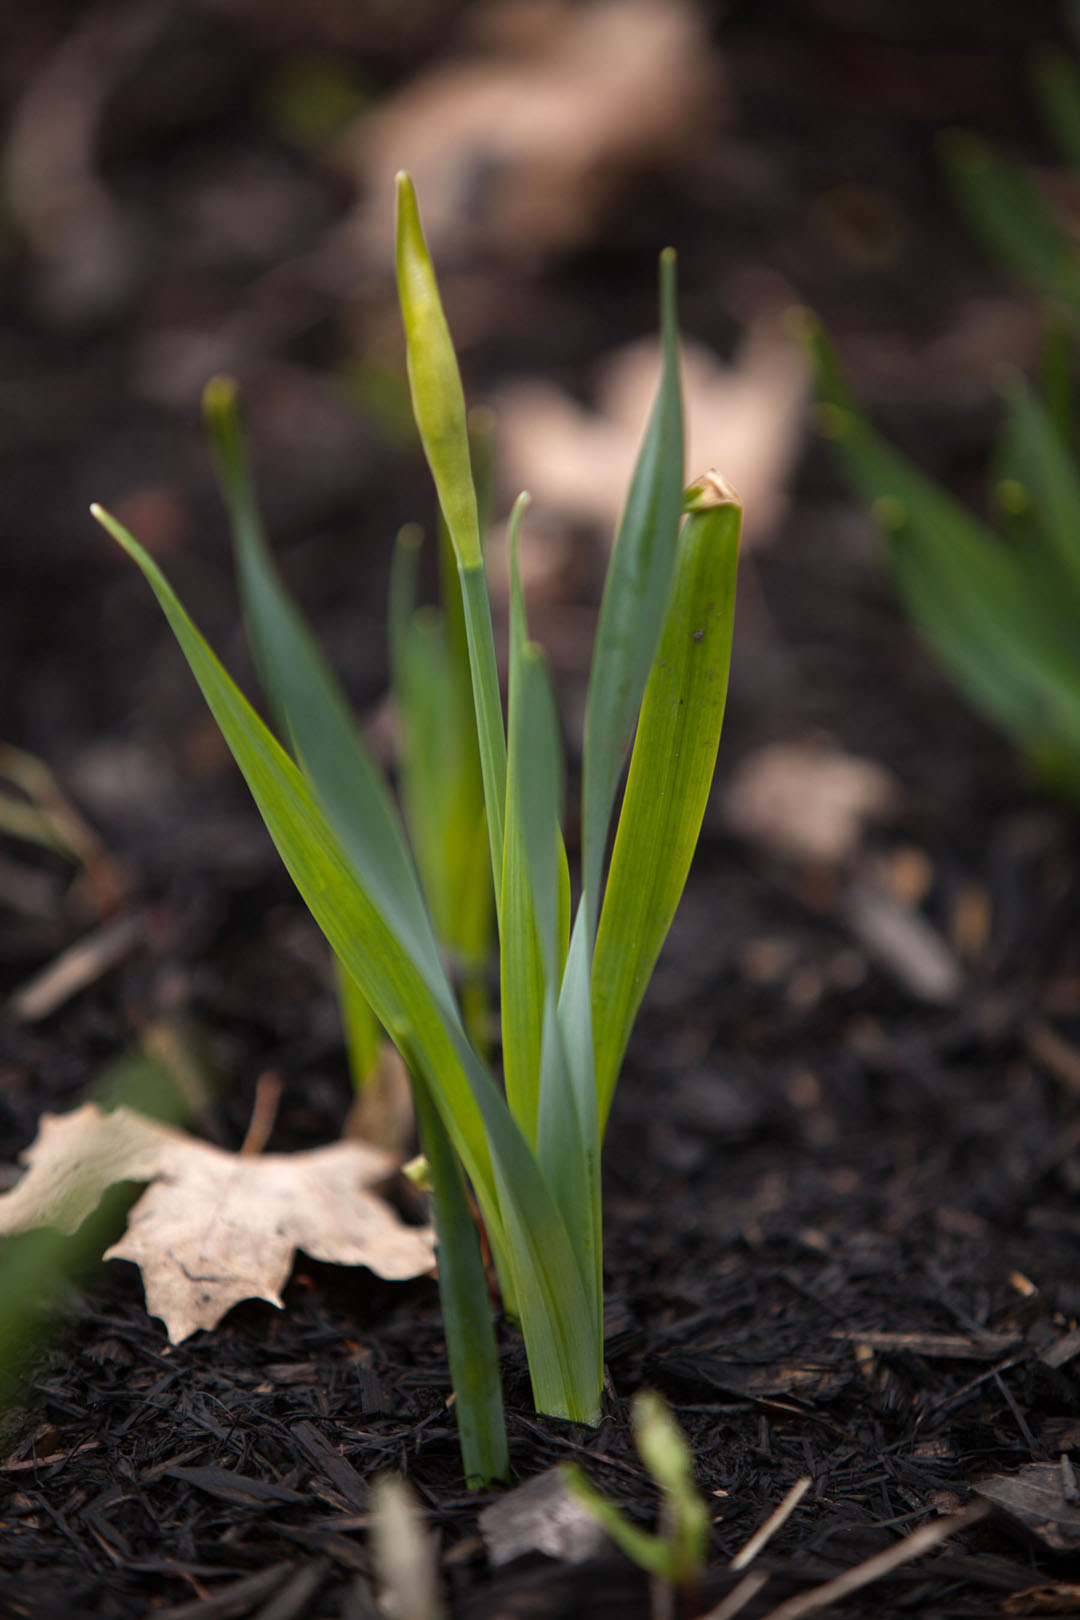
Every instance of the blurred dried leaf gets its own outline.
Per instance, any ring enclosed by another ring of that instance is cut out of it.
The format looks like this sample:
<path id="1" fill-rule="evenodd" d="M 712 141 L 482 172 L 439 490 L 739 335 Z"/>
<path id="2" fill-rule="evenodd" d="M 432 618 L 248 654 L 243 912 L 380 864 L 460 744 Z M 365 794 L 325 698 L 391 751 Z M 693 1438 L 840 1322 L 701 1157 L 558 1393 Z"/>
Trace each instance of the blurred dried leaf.
<path id="1" fill-rule="evenodd" d="M 1027 1466 L 1012 1474 L 996 1474 L 975 1486 L 978 1495 L 989 1502 L 1007 1525 L 1042 1553 L 1073 1554 L 1080 1548 L 1080 1512 L 1075 1475 L 1067 1457 L 1059 1463 L 1038 1463 Z"/>
<path id="2" fill-rule="evenodd" d="M 480 1512 L 478 1523 L 490 1561 L 497 1568 L 536 1551 L 570 1565 L 581 1563 L 601 1553 L 607 1544 L 607 1537 L 597 1522 L 568 1489 L 559 1470 L 552 1468 L 503 1494 Z"/>
<path id="3" fill-rule="evenodd" d="M 39 260 L 38 295 L 48 315 L 62 322 L 77 323 L 113 313 L 125 298 L 137 269 L 137 253 L 128 224 L 97 171 L 98 128 L 112 89 L 162 31 L 171 10 L 167 0 L 142 0 L 118 8 L 89 8 L 23 90 L 11 117 L 6 156 L 9 202 L 15 220 Z"/>
<path id="4" fill-rule="evenodd" d="M 514 0 L 490 9 L 487 52 L 444 61 L 406 84 L 392 100 L 360 119 L 339 150 L 342 164 L 361 181 L 367 204 L 357 220 L 361 244 L 380 265 L 392 261 L 392 174 L 407 167 L 423 200 L 425 229 L 434 255 L 445 264 L 465 262 L 483 250 L 524 260 L 567 248 L 588 237 L 609 194 L 629 175 L 665 167 L 699 141 L 717 101 L 719 70 L 702 15 L 692 0 L 553 0 L 526 8 Z"/>
<path id="5" fill-rule="evenodd" d="M 142 1271 L 148 1311 L 164 1320 L 171 1341 L 177 1344 L 199 1329 L 211 1329 L 239 1301 L 258 1297 L 278 1306 L 298 1248 L 317 1261 L 367 1267 L 382 1277 L 399 1280 L 426 1274 L 434 1267 L 434 1240 L 430 1229 L 405 1226 L 391 1206 L 369 1189 L 392 1174 L 396 1162 L 386 1153 L 353 1141 L 293 1155 L 233 1155 L 121 1107 L 108 1114 L 88 1103 L 66 1116 L 43 1115 L 37 1140 L 22 1156 L 29 1169 L 15 1188 L 0 1197 L 0 1236 L 48 1225 L 74 1233 L 113 1183 L 128 1181 L 152 1183 L 129 1213 L 127 1233 L 104 1257 L 132 1260 Z"/>
<path id="6" fill-rule="evenodd" d="M 631 474 L 659 371 L 659 346 L 651 339 L 617 350 L 600 370 L 596 412 L 590 412 L 551 383 L 528 379 L 507 385 L 495 401 L 502 480 L 509 490 L 529 489 L 540 514 L 613 532 Z M 788 336 L 777 301 L 772 298 L 752 313 L 741 345 L 730 367 L 694 343 L 684 343 L 683 366 L 687 435 L 687 469 L 690 476 L 716 465 L 739 492 L 745 510 L 744 537 L 751 545 L 773 530 L 783 509 L 787 481 L 802 442 L 807 400 L 807 362 Z"/>
<path id="7" fill-rule="evenodd" d="M 835 865 L 843 862 L 856 853 L 866 821 L 887 814 L 896 796 L 896 783 L 881 766 L 814 743 L 772 743 L 747 756 L 736 770 L 724 796 L 724 812 L 729 825 L 740 834 L 786 857 Z"/>

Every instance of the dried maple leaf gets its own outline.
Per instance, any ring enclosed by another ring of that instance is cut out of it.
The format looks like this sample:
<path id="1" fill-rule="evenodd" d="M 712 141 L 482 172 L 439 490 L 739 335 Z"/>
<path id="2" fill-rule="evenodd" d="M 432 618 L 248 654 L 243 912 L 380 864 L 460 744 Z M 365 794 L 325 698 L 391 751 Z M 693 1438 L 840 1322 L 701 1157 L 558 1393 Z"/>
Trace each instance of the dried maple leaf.
<path id="1" fill-rule="evenodd" d="M 791 741 L 767 744 L 744 758 L 732 776 L 724 796 L 725 819 L 736 832 L 786 857 L 835 865 L 842 864 L 857 852 L 866 823 L 888 814 L 897 797 L 897 784 L 881 766 L 831 747 L 808 742 Z"/>
<path id="2" fill-rule="evenodd" d="M 372 1188 L 397 1167 L 392 1156 L 361 1142 L 345 1142 L 294 1155 L 234 1155 L 121 1107 L 107 1114 L 91 1103 L 63 1116 L 43 1115 L 36 1141 L 22 1156 L 28 1171 L 14 1189 L 0 1197 L 0 1236 L 46 1226 L 73 1233 L 114 1183 L 128 1181 L 151 1183 L 129 1213 L 127 1233 L 104 1257 L 132 1260 L 142 1271 L 148 1312 L 163 1319 L 172 1342 L 179 1343 L 197 1330 L 213 1328 L 233 1304 L 259 1297 L 277 1306 L 297 1248 L 318 1261 L 365 1266 L 386 1279 L 403 1280 L 428 1273 L 434 1268 L 434 1239 L 430 1228 L 409 1227 Z"/>
<path id="3" fill-rule="evenodd" d="M 532 8 L 531 24 L 523 30 L 521 0 L 490 7 L 487 48 L 465 50 L 411 79 L 387 101 L 365 112 L 339 149 L 340 165 L 360 180 L 366 201 L 356 223 L 359 243 L 379 265 L 390 259 L 394 229 L 382 202 L 392 194 L 389 179 L 400 167 L 410 171 L 425 202 L 424 223 L 431 250 L 443 264 L 464 264 L 490 253 L 526 261 L 571 247 L 594 232 L 608 197 L 633 175 L 661 170 L 691 153 L 713 121 L 721 100 L 719 59 L 709 40 L 706 16 L 695 0 L 551 0 Z"/>
<path id="4" fill-rule="evenodd" d="M 610 532 L 614 530 L 638 450 L 659 367 L 659 347 L 650 339 L 614 351 L 602 364 L 598 376 L 596 410 L 587 409 L 554 384 L 537 378 L 508 382 L 495 400 L 502 479 L 507 488 L 530 490 L 540 512 Z M 731 365 L 722 364 L 710 351 L 689 341 L 683 344 L 688 470 L 695 476 L 709 466 L 719 467 L 738 491 L 745 508 L 743 541 L 755 545 L 773 533 L 784 510 L 787 484 L 804 437 L 808 384 L 806 360 L 788 333 L 779 299 L 771 292 L 750 313 L 740 347 Z"/>

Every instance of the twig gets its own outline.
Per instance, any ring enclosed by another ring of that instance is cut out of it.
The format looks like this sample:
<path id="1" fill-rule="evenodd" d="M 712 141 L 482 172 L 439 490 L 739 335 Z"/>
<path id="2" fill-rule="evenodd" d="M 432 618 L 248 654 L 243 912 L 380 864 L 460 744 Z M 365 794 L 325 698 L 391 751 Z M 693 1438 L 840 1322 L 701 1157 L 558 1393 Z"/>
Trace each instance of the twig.
<path id="1" fill-rule="evenodd" d="M 889 1574 L 895 1569 L 920 1556 L 958 1532 L 985 1518 L 990 1511 L 990 1503 L 978 1502 L 961 1512 L 922 1527 L 891 1547 L 855 1566 L 833 1579 L 789 1598 L 766 1616 L 764 1620 L 799 1620 L 842 1599 L 851 1593 Z"/>
<path id="2" fill-rule="evenodd" d="M 60 954 L 44 969 L 21 986 L 11 997 L 10 1008 L 15 1017 L 24 1022 L 36 1022 L 49 1016 L 74 995 L 89 987 L 122 961 L 141 939 L 146 921 L 141 913 L 135 913 L 120 918 L 94 931 Z"/>
<path id="3" fill-rule="evenodd" d="M 810 1487 L 812 1481 L 810 1477 L 804 1476 L 795 1482 L 777 1507 L 730 1562 L 730 1569 L 738 1571 L 747 1567 L 788 1519 Z"/>
<path id="4" fill-rule="evenodd" d="M 1029 1052 L 1067 1091 L 1074 1095 L 1080 1094 L 1080 1050 L 1066 1039 L 1045 1020 L 1033 1019 L 1024 1028 L 1023 1037 Z"/>
<path id="5" fill-rule="evenodd" d="M 99 1449 L 101 1442 L 97 1438 L 85 1442 L 66 1452 L 55 1452 L 43 1457 L 36 1456 L 12 1461 L 6 1461 L 0 1465 L 0 1473 L 8 1473 L 27 1472 L 60 1464 L 89 1451 Z"/>
<path id="6" fill-rule="evenodd" d="M 239 1151 L 241 1155 L 254 1156 L 262 1153 L 273 1131 L 284 1086 L 281 1076 L 272 1071 L 266 1071 L 258 1077 L 254 1103 L 246 1135 Z"/>
<path id="7" fill-rule="evenodd" d="M 766 1572 L 753 1571 L 745 1576 L 725 1597 L 722 1601 L 701 1618 L 703 1620 L 733 1620 L 769 1581 L 770 1577 Z"/>
<path id="8" fill-rule="evenodd" d="M 57 849 L 83 866 L 102 916 L 107 917 L 117 911 L 124 899 L 124 882 L 103 841 L 78 812 L 63 792 L 55 776 L 41 760 L 9 745 L 0 745 L 0 778 L 15 783 L 31 803 L 26 804 L 3 797 L 0 801 L 0 825 L 15 834 Z"/>

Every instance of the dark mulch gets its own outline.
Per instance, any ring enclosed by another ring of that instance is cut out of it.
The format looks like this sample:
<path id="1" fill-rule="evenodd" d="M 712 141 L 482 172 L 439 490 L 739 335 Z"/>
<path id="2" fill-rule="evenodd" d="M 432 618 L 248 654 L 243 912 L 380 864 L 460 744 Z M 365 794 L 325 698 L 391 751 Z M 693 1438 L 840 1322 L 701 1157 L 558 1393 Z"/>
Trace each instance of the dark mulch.
<path id="1" fill-rule="evenodd" d="M 628 1396 L 645 1384 L 665 1394 L 689 1434 L 714 1517 L 707 1601 L 731 1586 L 724 1565 L 802 1474 L 813 1489 L 761 1558 L 774 1579 L 743 1613 L 753 1617 L 966 1501 L 979 1481 L 1080 1447 L 1080 1211 L 1078 844 L 1075 822 L 1027 785 L 1011 755 L 950 693 L 895 612 L 866 522 L 813 451 L 780 539 L 753 564 L 734 678 L 724 770 L 764 737 L 825 733 L 895 773 L 902 800 L 864 858 L 920 850 L 930 877 L 924 913 L 947 936 L 972 894 L 993 919 L 953 1002 L 929 1005 L 866 956 L 845 923 L 842 880 L 750 854 L 711 816 L 690 893 L 636 1036 L 608 1138 L 607 1198 L 610 1406 L 595 1432 L 534 1416 L 521 1348 L 507 1329 L 503 1354 L 515 1480 L 573 1458 L 643 1523 L 656 1509 L 626 1427 Z M 10 737 L 51 761 L 103 831 L 146 915 L 143 946 L 114 972 L 40 1025 L 4 1020 L 0 1060 L 0 1162 L 14 1162 L 44 1109 L 70 1107 L 141 1030 L 180 1016 L 204 1038 L 222 1081 L 201 1128 L 238 1146 L 261 1072 L 285 1078 L 274 1148 L 308 1147 L 340 1132 L 349 1096 L 329 983 L 316 938 L 275 866 L 141 584 L 86 530 L 85 501 L 140 496 L 170 571 L 214 642 L 243 670 L 225 547 L 191 399 L 146 398 L 149 339 L 197 312 L 241 310 L 259 273 L 341 215 L 338 187 L 266 133 L 259 88 L 290 45 L 318 43 L 320 22 L 278 6 L 265 24 L 193 8 L 176 39 L 211 76 L 217 100 L 169 103 L 163 58 L 114 94 L 106 152 L 111 180 L 139 223 L 139 274 L 112 311 L 73 330 L 40 306 L 32 262 L 11 242 L 0 251 L 0 515 L 9 587 L 0 606 L 0 660 Z M 51 1338 L 32 1358 L 0 1444 L 0 1614 L 19 1617 L 374 1616 L 367 1531 L 372 1476 L 389 1469 L 408 1476 L 436 1527 L 452 1613 L 464 1617 L 645 1616 L 649 1598 L 640 1574 L 615 1559 L 571 1569 L 540 1558 L 492 1571 L 461 1479 L 434 1285 L 391 1286 L 300 1260 L 282 1313 L 242 1306 L 216 1331 L 169 1350 L 130 1267 L 83 1272 L 62 1291 Z M 735 6 L 724 38 L 740 106 L 734 139 L 690 181 L 619 214 L 608 244 L 515 285 L 506 307 L 543 318 L 480 334 L 465 359 L 477 387 L 530 364 L 579 384 L 595 354 L 651 323 L 653 234 L 681 242 L 689 321 L 704 338 L 730 346 L 732 318 L 713 288 L 762 263 L 778 267 L 837 330 L 890 429 L 960 489 L 978 489 L 992 404 L 989 351 L 950 392 L 914 361 L 987 297 L 1024 306 L 963 237 L 937 182 L 934 130 L 959 118 L 1038 154 L 1025 93 L 1025 46 L 1058 29 L 1057 8 L 942 1 L 931 16 L 884 4 Z M 359 428 L 340 433 L 342 404 L 319 384 L 344 338 L 330 297 L 303 330 L 246 357 L 263 402 L 257 435 L 284 560 L 363 707 L 381 688 L 386 535 L 417 510 L 413 461 Z M 958 1619 L 997 1613 L 1010 1594 L 1069 1575 L 1072 1566 L 993 1519 L 847 1604 L 844 1613 Z M 293 224 L 252 264 L 227 261 L 184 220 L 219 165 L 257 158 Z M 883 190 L 899 210 L 906 246 L 886 265 L 845 249 L 818 204 L 854 181 Z M 0 914 L 0 980 L 9 992 L 76 936 L 86 917 Z M 9 22 L 8 96 L 64 35 L 77 9 L 54 3 Z M 405 75 L 410 57 L 372 34 L 366 66 L 376 88 Z"/>

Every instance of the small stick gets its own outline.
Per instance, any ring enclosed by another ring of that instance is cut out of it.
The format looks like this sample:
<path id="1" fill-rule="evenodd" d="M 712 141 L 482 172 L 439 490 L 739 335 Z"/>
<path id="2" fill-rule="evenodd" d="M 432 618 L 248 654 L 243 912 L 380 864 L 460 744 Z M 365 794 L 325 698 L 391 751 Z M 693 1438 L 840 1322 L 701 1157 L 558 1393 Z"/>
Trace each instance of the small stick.
<path id="1" fill-rule="evenodd" d="M 746 1575 L 726 1596 L 720 1603 L 703 1616 L 701 1620 L 733 1620 L 769 1581 L 770 1577 L 766 1572 L 754 1571 Z"/>
<path id="2" fill-rule="evenodd" d="M 741 1570 L 747 1567 L 788 1519 L 810 1487 L 812 1480 L 807 1476 L 797 1480 L 774 1511 L 751 1537 L 739 1552 L 731 1559 L 729 1567 L 733 1570 Z"/>
<path id="3" fill-rule="evenodd" d="M 284 1086 L 281 1076 L 272 1071 L 266 1071 L 257 1078 L 255 1098 L 248 1128 L 239 1152 L 245 1156 L 254 1156 L 262 1153 L 273 1131 Z"/>
<path id="4" fill-rule="evenodd" d="M 31 836 L 73 858 L 83 866 L 102 916 L 107 918 L 119 909 L 124 899 L 124 882 L 102 840 L 77 811 L 63 792 L 55 776 L 41 760 L 9 745 L 0 747 L 0 777 L 17 784 L 32 803 L 27 807 L 38 819 L 38 829 L 33 831 L 30 823 L 25 823 L 19 836 Z M 24 808 L 21 803 L 7 801 L 7 807 L 14 813 Z M 4 819 L 4 807 L 0 805 L 0 824 Z"/>
<path id="5" fill-rule="evenodd" d="M 1045 1020 L 1033 1018 L 1023 1030 L 1023 1037 L 1029 1052 L 1066 1090 L 1074 1095 L 1080 1093 L 1080 1050 L 1066 1039 Z"/>
<path id="6" fill-rule="evenodd" d="M 941 1543 L 959 1531 L 985 1518 L 990 1512 L 990 1503 L 978 1502 L 958 1513 L 921 1527 L 891 1547 L 853 1567 L 834 1579 L 795 1595 L 771 1611 L 764 1620 L 796 1620 L 828 1606 L 862 1587 L 880 1579 Z"/>
<path id="7" fill-rule="evenodd" d="M 49 965 L 14 992 L 9 1003 L 13 1015 L 22 1022 L 37 1022 L 49 1016 L 68 1000 L 100 979 L 133 950 L 142 937 L 145 929 L 145 919 L 139 912 L 118 918 L 89 934 L 56 957 Z"/>

